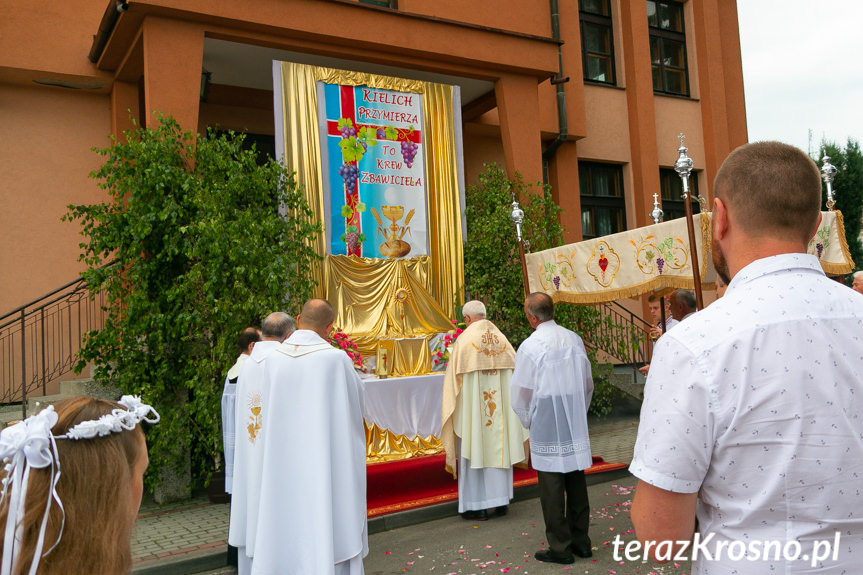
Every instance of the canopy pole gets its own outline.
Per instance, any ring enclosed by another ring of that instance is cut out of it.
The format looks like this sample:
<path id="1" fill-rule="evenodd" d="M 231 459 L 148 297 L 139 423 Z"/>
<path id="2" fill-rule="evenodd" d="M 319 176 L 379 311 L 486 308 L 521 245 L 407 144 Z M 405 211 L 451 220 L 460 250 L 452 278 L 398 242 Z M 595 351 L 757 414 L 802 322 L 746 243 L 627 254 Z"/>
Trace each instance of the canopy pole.
<path id="1" fill-rule="evenodd" d="M 702 289 L 693 218 L 690 195 L 689 178 L 693 165 L 692 159 L 687 156 L 687 148 L 683 143 L 685 137 L 682 133 L 678 136 L 680 140 L 680 147 L 678 149 L 679 156 L 673 167 L 682 180 L 684 203 L 686 217 L 695 292 L 697 309 L 704 309 L 703 302 Z M 701 197 L 699 197 L 699 202 L 703 212 L 705 207 Z"/>
<path id="2" fill-rule="evenodd" d="M 522 271 L 523 285 L 525 299 L 529 295 L 528 278 L 524 242 L 521 226 L 524 218 L 524 213 L 517 202 L 514 197 L 511 206 L 512 210 L 510 214 L 510 219 L 515 223 L 516 229 L 516 234 Z"/>

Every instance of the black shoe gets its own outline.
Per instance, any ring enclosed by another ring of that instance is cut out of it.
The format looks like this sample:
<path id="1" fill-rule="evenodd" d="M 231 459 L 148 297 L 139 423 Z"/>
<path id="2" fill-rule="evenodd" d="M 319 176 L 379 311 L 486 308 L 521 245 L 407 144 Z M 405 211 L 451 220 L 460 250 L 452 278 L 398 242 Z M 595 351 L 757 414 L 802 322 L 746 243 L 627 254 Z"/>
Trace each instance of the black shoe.
<path id="1" fill-rule="evenodd" d="M 563 556 L 554 556 L 550 550 L 541 550 L 536 552 L 534 556 L 537 561 L 562 564 L 571 564 L 575 562 L 575 557 L 571 554 Z"/>
<path id="2" fill-rule="evenodd" d="M 496 508 L 496 514 L 499 516 L 504 516 L 508 514 L 508 505 L 504 505 Z"/>
<path id="3" fill-rule="evenodd" d="M 467 511 L 461 514 L 463 519 L 467 520 L 482 521 L 486 521 L 489 519 L 488 514 L 486 510 L 474 510 L 470 511 Z"/>
<path id="4" fill-rule="evenodd" d="M 589 558 L 593 556 L 592 551 L 588 550 L 584 552 L 574 551 L 573 553 L 580 558 Z"/>

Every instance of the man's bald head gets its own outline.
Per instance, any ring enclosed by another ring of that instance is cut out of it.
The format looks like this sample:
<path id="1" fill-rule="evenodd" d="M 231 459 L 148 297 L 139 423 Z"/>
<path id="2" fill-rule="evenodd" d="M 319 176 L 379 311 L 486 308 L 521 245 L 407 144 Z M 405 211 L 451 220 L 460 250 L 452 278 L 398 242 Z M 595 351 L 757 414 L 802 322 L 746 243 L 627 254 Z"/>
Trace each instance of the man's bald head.
<path id="1" fill-rule="evenodd" d="M 335 317 L 335 313 L 329 302 L 323 299 L 314 298 L 307 301 L 303 306 L 300 314 L 297 319 L 299 329 L 314 331 L 324 338 L 328 337 L 329 333 L 332 328 Z"/>

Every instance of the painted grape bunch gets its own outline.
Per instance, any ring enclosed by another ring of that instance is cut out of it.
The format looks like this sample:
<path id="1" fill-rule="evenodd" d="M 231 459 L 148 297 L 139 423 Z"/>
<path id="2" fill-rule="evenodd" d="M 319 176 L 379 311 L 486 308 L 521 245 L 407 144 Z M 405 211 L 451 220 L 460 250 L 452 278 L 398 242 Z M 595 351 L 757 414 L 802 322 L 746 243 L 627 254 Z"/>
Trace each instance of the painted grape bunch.
<path id="1" fill-rule="evenodd" d="M 552 280 L 555 286 L 555 288 L 559 290 L 560 288 L 560 281 L 561 281 L 559 276 L 554 276 Z"/>
<path id="2" fill-rule="evenodd" d="M 820 259 L 822 255 L 824 249 L 824 245 L 820 242 L 818 242 L 817 244 L 816 242 L 817 257 Z"/>
<path id="3" fill-rule="evenodd" d="M 657 257 L 655 261 L 656 261 L 656 265 L 660 275 L 663 273 L 663 269 L 665 261 L 662 257 Z"/>
<path id="4" fill-rule="evenodd" d="M 342 177 L 347 190 L 350 192 L 355 188 L 358 176 L 358 169 L 356 165 L 348 164 L 342 164 L 338 170 L 339 175 Z"/>
<path id="5" fill-rule="evenodd" d="M 360 234 L 357 232 L 349 232 L 345 234 L 345 240 L 348 247 L 350 251 L 355 251 L 359 244 L 359 238 Z"/>
<path id="6" fill-rule="evenodd" d="M 411 167 L 417 153 L 418 145 L 413 142 L 409 141 L 401 141 L 401 153 L 406 165 L 409 169 Z"/>

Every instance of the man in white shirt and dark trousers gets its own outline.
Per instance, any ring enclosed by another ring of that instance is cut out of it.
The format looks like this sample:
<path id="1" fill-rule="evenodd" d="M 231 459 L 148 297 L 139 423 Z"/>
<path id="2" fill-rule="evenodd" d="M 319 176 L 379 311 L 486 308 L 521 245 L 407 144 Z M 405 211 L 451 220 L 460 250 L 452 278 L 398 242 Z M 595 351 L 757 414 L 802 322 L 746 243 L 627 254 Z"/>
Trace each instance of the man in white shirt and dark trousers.
<path id="1" fill-rule="evenodd" d="M 712 223 L 712 258 L 718 275 L 728 284 L 725 296 L 674 328 L 657 342 L 646 387 L 631 472 L 640 479 L 631 513 L 637 536 L 650 556 L 669 561 L 680 550 L 693 560 L 693 575 L 859 573 L 863 558 L 863 402 L 863 335 L 863 297 L 826 277 L 816 255 L 807 255 L 807 246 L 820 224 L 821 180 L 816 164 L 800 150 L 777 142 L 760 142 L 739 147 L 725 161 L 715 177 Z"/>
<path id="2" fill-rule="evenodd" d="M 574 563 L 576 555 L 583 558 L 592 556 L 591 543 L 588 533 L 590 510 L 584 472 L 592 463 L 587 422 L 587 413 L 593 390 L 591 367 L 581 338 L 575 333 L 556 324 L 554 320 L 554 303 L 545 293 L 533 293 L 526 298 L 524 308 L 527 319 L 534 333 L 520 345 L 516 355 L 514 371 L 511 382 L 511 400 L 513 409 L 530 433 L 530 450 L 533 469 L 537 469 L 541 503 L 549 548 L 536 552 L 535 557 L 539 561 L 566 564 Z"/>

